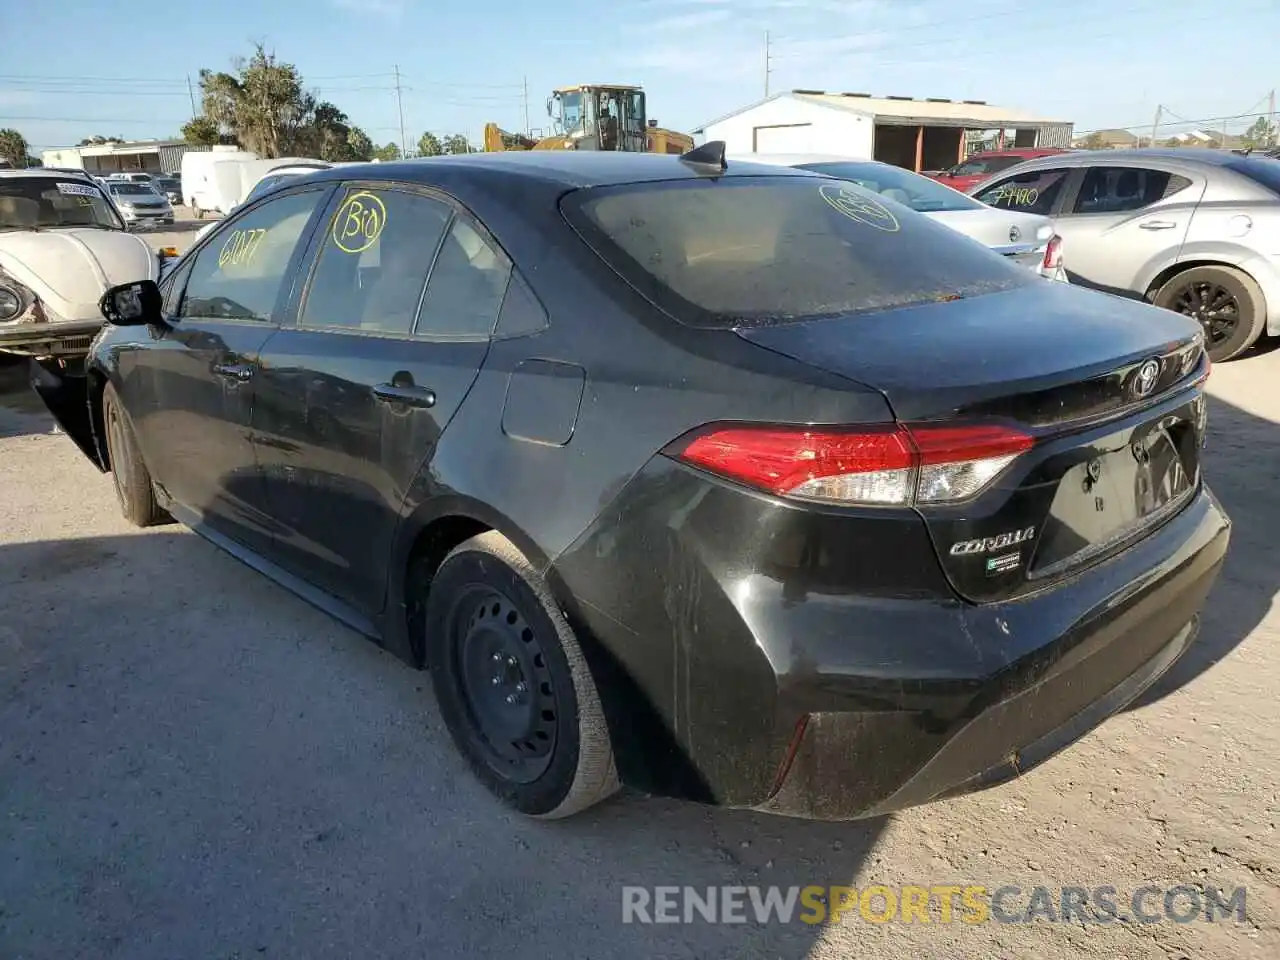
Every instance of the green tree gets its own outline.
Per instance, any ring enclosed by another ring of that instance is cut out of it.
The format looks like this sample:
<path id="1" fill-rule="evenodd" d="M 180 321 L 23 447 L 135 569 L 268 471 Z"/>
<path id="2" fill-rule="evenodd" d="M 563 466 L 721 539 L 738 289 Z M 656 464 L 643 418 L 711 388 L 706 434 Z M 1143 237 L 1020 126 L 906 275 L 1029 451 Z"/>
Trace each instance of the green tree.
<path id="1" fill-rule="evenodd" d="M 314 96 L 303 89 L 301 75 L 295 66 L 281 61 L 261 44 L 257 44 L 251 57 L 234 61 L 233 72 L 216 72 L 206 69 L 200 71 L 203 115 L 217 126 L 220 134 L 232 136 L 246 148 L 268 158 L 280 157 L 295 152 L 299 145 L 313 145 L 316 133 L 313 124 L 318 104 Z"/>
<path id="2" fill-rule="evenodd" d="M 1106 148 L 1106 142 L 1100 133 L 1094 132 L 1089 134 L 1080 141 L 1078 145 L 1082 148 L 1088 150 L 1100 150 Z"/>
<path id="3" fill-rule="evenodd" d="M 26 158 L 26 166 L 29 168 L 38 168 L 43 167 L 43 163 L 41 159 L 34 156 L 28 155 Z"/>
<path id="4" fill-rule="evenodd" d="M 101 145 L 112 143 L 120 143 L 124 142 L 123 138 L 114 136 L 108 137 L 97 135 L 83 139 L 76 146 Z"/>
<path id="5" fill-rule="evenodd" d="M 1163 145 L 1166 147 L 1176 148 L 1183 146 L 1183 142 L 1176 137 L 1171 137 L 1164 141 Z"/>
<path id="6" fill-rule="evenodd" d="M 418 155 L 423 157 L 438 156 L 444 152 L 440 140 L 433 134 L 425 131 L 420 138 L 417 145 L 418 151 Z"/>
<path id="7" fill-rule="evenodd" d="M 474 152 L 467 140 L 463 135 L 459 134 L 448 135 L 443 141 L 442 146 L 444 153 L 454 155 Z"/>
<path id="8" fill-rule="evenodd" d="M 9 128 L 0 129 L 0 160 L 5 160 L 14 168 L 23 168 L 26 164 L 28 153 L 28 144 L 22 134 L 15 129 Z"/>
<path id="9" fill-rule="evenodd" d="M 1245 132 L 1242 139 L 1245 146 L 1256 149 L 1268 148 L 1274 146 L 1276 142 L 1276 128 L 1266 117 L 1258 117 L 1254 122 Z"/>
<path id="10" fill-rule="evenodd" d="M 371 140 L 363 130 L 357 127 L 351 127 L 349 131 L 347 141 L 352 160 L 363 161 L 368 161 L 372 159 L 374 148 Z"/>
<path id="11" fill-rule="evenodd" d="M 192 119 L 181 128 L 182 139 L 190 146 L 212 146 L 220 143 L 222 139 L 221 133 L 217 124 L 206 116 L 200 116 Z"/>
<path id="12" fill-rule="evenodd" d="M 373 158 L 385 162 L 393 161 L 401 159 L 402 154 L 399 146 L 394 143 L 390 142 L 385 145 L 374 149 L 373 154 Z"/>

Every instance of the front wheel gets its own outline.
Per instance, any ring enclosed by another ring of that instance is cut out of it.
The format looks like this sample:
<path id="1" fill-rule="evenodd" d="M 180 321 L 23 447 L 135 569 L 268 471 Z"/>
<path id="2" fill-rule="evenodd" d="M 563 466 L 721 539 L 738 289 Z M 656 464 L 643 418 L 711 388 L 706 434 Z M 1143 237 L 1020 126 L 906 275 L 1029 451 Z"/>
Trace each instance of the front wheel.
<path id="1" fill-rule="evenodd" d="M 576 638 L 541 575 L 506 537 L 492 530 L 462 543 L 448 555 L 431 581 L 425 617 L 427 659 L 442 715 L 455 743 L 475 773 L 495 796 L 524 814 L 550 819 L 570 816 L 603 800 L 619 789 L 610 739 L 595 683 Z"/>
<path id="2" fill-rule="evenodd" d="M 124 412 L 114 385 L 106 384 L 103 395 L 103 418 L 109 464 L 120 509 L 126 520 L 138 527 L 145 527 L 168 521 L 169 517 L 157 504 L 151 477 L 140 453 L 132 427 Z"/>
<path id="3" fill-rule="evenodd" d="M 1203 266 L 1192 268 L 1174 276 L 1159 289 L 1154 298 L 1155 305 L 1169 309 L 1197 320 L 1203 328 L 1206 348 L 1212 362 L 1222 362 L 1236 357 L 1254 344 L 1264 331 L 1266 322 L 1266 304 L 1262 290 L 1250 276 L 1236 269 L 1224 266 Z"/>

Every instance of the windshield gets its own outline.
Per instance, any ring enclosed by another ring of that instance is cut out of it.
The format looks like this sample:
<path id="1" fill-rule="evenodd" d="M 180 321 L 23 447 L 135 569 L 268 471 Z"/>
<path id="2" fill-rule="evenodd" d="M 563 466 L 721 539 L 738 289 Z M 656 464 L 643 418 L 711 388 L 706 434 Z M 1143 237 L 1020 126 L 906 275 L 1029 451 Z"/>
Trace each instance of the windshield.
<path id="1" fill-rule="evenodd" d="M 606 262 L 651 301 L 688 325 L 708 327 L 761 326 L 828 316 L 870 312 L 904 305 L 973 296 L 1023 286 L 1036 276 L 928 218 L 849 183 L 800 176 L 742 177 L 645 183 L 572 192 L 562 204 L 567 219 Z"/>
<path id="2" fill-rule="evenodd" d="M 903 169 L 885 164 L 848 162 L 818 162 L 800 165 L 802 169 L 806 169 L 854 182 L 866 189 L 905 205 L 918 212 L 944 212 L 979 209 L 984 205 L 935 181 Z"/>
<path id="3" fill-rule="evenodd" d="M 155 192 L 150 185 L 142 183 L 127 182 L 111 183 L 110 188 L 113 194 L 132 196 L 154 196 Z"/>
<path id="4" fill-rule="evenodd" d="M 570 134 L 583 128 L 584 118 L 582 94 L 578 92 L 573 92 L 560 95 L 561 107 L 561 118 L 565 134 Z"/>
<path id="5" fill-rule="evenodd" d="M 1014 156 L 998 156 L 1000 157 L 974 158 L 960 164 L 948 171 L 949 175 L 957 177 L 983 175 L 995 173 L 1013 166 L 1021 162 L 1026 158 Z"/>
<path id="6" fill-rule="evenodd" d="M 92 226 L 124 230 L 123 225 L 114 209 L 98 187 L 85 181 L 44 177 L 0 179 L 0 230 L 78 226 Z"/>

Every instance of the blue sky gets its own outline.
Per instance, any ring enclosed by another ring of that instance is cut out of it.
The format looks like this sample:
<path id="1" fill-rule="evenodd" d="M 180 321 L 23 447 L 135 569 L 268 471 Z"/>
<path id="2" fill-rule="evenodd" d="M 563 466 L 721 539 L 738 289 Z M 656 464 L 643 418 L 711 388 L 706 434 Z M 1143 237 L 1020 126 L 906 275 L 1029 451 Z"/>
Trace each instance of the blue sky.
<path id="1" fill-rule="evenodd" d="M 566 0 L 541 5 L 523 0 L 231 0 L 112 6 L 80 0 L 1 0 L 0 29 L 7 41 L 0 69 L 0 127 L 15 126 L 36 146 L 62 145 L 93 134 L 141 138 L 173 135 L 192 113 L 185 82 L 202 68 L 225 69 L 258 40 L 300 68 L 309 86 L 340 106 L 379 143 L 400 139 L 391 70 L 398 64 L 403 77 L 405 125 L 410 143 L 423 131 L 469 133 L 474 142 L 488 119 L 514 130 L 525 126 L 522 85 L 527 76 L 530 124 L 545 123 L 545 99 L 554 86 L 586 82 L 639 83 L 648 91 L 650 114 L 666 126 L 687 130 L 763 96 L 765 31 L 773 36 L 771 89 L 804 88 L 983 100 L 1075 122 L 1078 129 L 1149 124 L 1158 102 L 1188 121 L 1265 110 L 1268 90 L 1280 84 L 1275 48 L 1280 29 L 1278 0 L 1021 0 Z"/>

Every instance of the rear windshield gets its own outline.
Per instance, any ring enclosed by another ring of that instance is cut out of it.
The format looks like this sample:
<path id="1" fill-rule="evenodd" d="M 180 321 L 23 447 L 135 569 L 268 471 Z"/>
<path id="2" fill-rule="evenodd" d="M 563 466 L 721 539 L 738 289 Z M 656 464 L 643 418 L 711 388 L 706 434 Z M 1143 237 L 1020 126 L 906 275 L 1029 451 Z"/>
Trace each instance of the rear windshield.
<path id="1" fill-rule="evenodd" d="M 121 195 L 128 195 L 149 196 L 154 195 L 154 191 L 148 184 L 140 182 L 135 182 L 123 181 L 110 184 L 113 193 Z"/>
<path id="2" fill-rule="evenodd" d="M 603 259 L 650 300 L 686 324 L 703 327 L 763 326 L 822 317 L 882 310 L 904 305 L 974 296 L 1019 287 L 1036 279 L 1033 274 L 904 206 L 846 182 L 806 176 L 776 176 L 667 181 L 576 191 L 564 199 L 564 214 Z"/>
<path id="3" fill-rule="evenodd" d="M 982 209 L 984 204 L 924 176 L 888 164 L 849 162 L 816 162 L 799 165 L 804 169 L 851 181 L 866 189 L 903 204 L 918 212 L 943 212 Z"/>
<path id="4" fill-rule="evenodd" d="M 1249 157 L 1227 163 L 1227 168 L 1245 176 L 1275 193 L 1280 195 L 1280 160 L 1258 157 Z"/>

